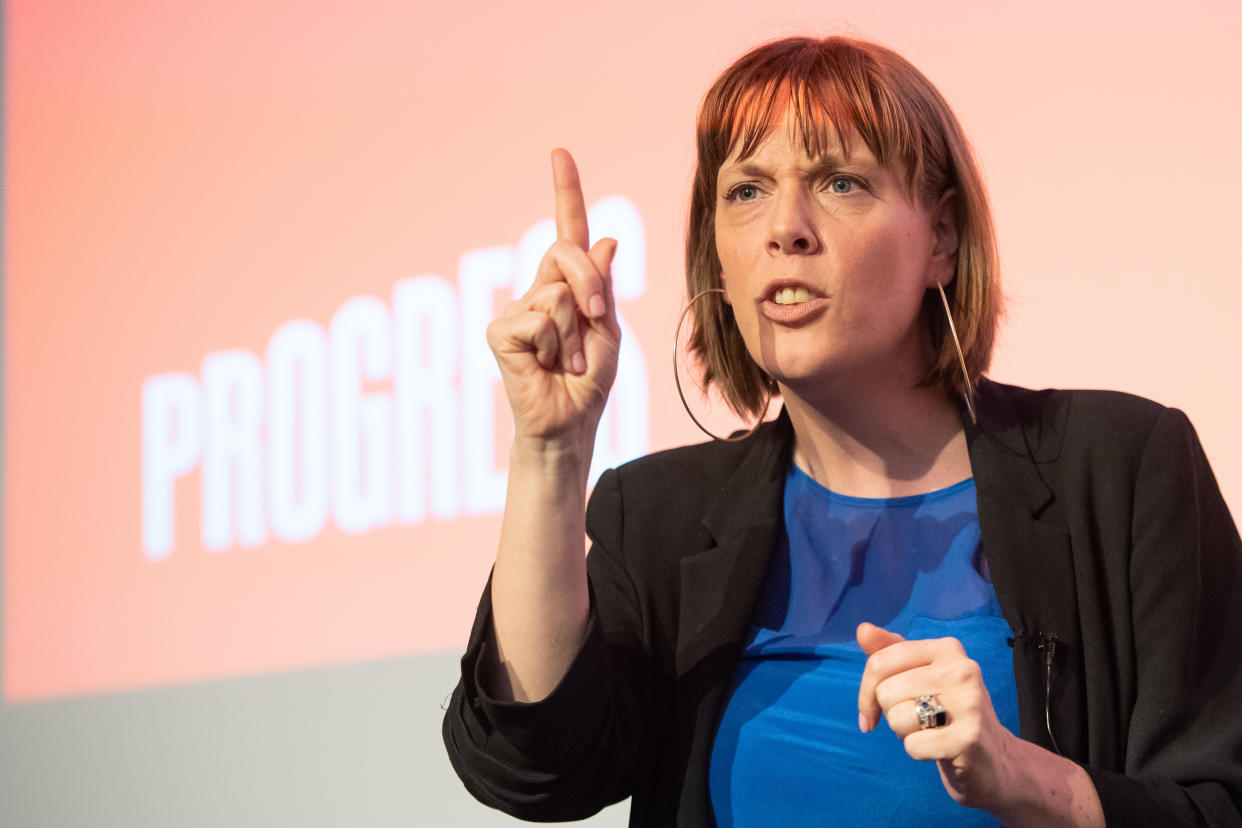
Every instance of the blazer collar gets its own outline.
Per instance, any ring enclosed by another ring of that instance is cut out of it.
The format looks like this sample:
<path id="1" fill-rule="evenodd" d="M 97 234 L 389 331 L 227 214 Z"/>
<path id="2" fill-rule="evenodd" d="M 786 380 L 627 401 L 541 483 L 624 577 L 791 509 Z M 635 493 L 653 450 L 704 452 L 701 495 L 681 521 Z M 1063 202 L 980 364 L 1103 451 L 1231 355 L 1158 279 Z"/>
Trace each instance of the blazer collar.
<path id="1" fill-rule="evenodd" d="M 722 483 L 714 498 L 705 511 L 702 521 L 713 537 L 719 540 L 733 537 L 772 517 L 772 494 L 775 487 L 779 502 L 789 465 L 793 442 L 793 427 L 787 412 L 782 408 L 778 417 L 770 423 L 764 424 L 750 440 L 751 444 L 742 461 L 732 475 Z"/>
<path id="2" fill-rule="evenodd" d="M 977 424 L 972 423 L 963 410 L 963 421 L 976 488 L 982 491 L 1004 491 L 1007 498 L 1020 500 L 1029 515 L 1039 514 L 1052 498 L 1052 492 L 1038 470 L 1039 463 L 1053 460 L 1059 451 L 1059 439 L 1049 435 L 1043 426 L 1040 407 L 1024 413 L 1010 394 L 1015 392 L 1029 394 L 1036 393 L 1001 385 L 984 379 L 979 385 L 976 402 Z"/>

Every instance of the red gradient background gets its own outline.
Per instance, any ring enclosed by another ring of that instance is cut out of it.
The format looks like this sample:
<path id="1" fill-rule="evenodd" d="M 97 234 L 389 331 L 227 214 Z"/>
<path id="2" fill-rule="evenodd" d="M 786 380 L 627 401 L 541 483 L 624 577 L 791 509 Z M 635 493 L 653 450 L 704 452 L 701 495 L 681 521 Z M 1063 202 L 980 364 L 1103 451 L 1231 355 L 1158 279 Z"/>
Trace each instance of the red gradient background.
<path id="1" fill-rule="evenodd" d="M 1018 384 L 1120 388 L 1184 408 L 1196 423 L 1234 513 L 1242 502 L 1242 446 L 1233 421 L 1242 404 L 1238 313 L 1242 292 L 1237 253 L 1242 168 L 1233 149 L 1242 118 L 1236 85 L 1241 12 L 1235 4 L 1181 6 L 1159 25 L 1129 22 L 1124 9 L 1075 4 L 1039 17 L 960 2 L 944 3 L 942 24 L 892 22 L 923 4 L 885 3 L 883 15 L 844 9 L 848 25 L 815 2 L 779 2 L 758 22 L 748 4 L 633 3 L 627 10 L 552 4 L 537 17 L 520 5 L 306 2 L 200 3 L 147 0 L 12 0 L 8 3 L 4 418 L 4 694 L 11 702 L 92 693 L 457 647 L 463 644 L 494 549 L 499 520 L 491 514 L 346 535 L 330 527 L 312 542 L 204 552 L 198 537 L 198 475 L 179 482 L 176 549 L 165 561 L 147 561 L 140 540 L 140 391 L 144 377 L 176 370 L 197 373 L 204 354 L 230 347 L 262 354 L 273 329 L 289 319 L 310 318 L 325 326 L 345 299 L 363 294 L 387 297 L 395 281 L 426 273 L 453 281 L 462 252 L 513 243 L 552 209 L 547 154 L 556 145 L 574 150 L 590 202 L 619 193 L 638 205 L 647 231 L 647 292 L 622 307 L 650 371 L 650 449 L 698 439 L 674 393 L 667 352 L 682 300 L 681 253 L 697 100 L 718 71 L 759 40 L 799 31 L 854 33 L 888 43 L 923 69 L 953 103 L 978 151 L 994 199 L 1011 312 L 992 375 Z"/>

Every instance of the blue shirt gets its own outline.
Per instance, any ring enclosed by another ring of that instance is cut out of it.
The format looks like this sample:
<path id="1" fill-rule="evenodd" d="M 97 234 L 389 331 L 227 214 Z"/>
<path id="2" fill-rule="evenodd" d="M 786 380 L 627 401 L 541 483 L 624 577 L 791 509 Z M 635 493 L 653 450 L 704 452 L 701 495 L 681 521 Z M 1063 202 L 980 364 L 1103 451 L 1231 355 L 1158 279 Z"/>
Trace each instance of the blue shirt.
<path id="1" fill-rule="evenodd" d="M 715 740 L 710 766 L 710 793 L 718 825 L 782 825 L 955 826 L 1000 824 L 987 813 L 957 805 L 944 789 L 935 763 L 912 760 L 884 720 L 869 735 L 858 732 L 857 696 L 866 657 L 854 639 L 857 625 L 866 620 L 910 639 L 955 636 L 979 665 L 1000 723 L 1017 733 L 1017 697 L 1008 638 L 1012 633 L 1002 615 L 982 557 L 973 479 L 923 495 L 894 498 L 856 498 L 830 492 L 794 466 L 787 476 L 784 495 L 785 535 L 775 554 Z"/>

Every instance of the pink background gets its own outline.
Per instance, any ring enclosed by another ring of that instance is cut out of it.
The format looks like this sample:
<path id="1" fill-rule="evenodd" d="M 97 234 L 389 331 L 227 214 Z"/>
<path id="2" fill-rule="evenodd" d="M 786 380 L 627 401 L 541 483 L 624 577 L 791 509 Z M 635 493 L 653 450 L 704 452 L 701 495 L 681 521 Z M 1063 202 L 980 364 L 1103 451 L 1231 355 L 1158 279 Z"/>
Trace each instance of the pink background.
<path id="1" fill-rule="evenodd" d="M 1242 505 L 1242 449 L 1234 419 L 1242 406 L 1242 280 L 1237 255 L 1242 169 L 1235 148 L 1242 115 L 1237 88 L 1242 11 L 1236 3 L 1179 3 L 1175 12 L 1137 13 L 1131 4 L 1050 3 L 1039 8 L 957 2 L 836 5 L 819 2 L 731 3 L 523 6 L 381 2 L 190 3 L 129 0 L 12 0 L 8 5 L 4 492 L 4 693 L 13 702 L 456 648 L 463 644 L 498 533 L 495 514 L 396 526 L 350 537 L 330 527 L 311 542 L 204 552 L 198 539 L 197 475 L 178 483 L 178 535 L 173 555 L 156 563 L 143 557 L 140 540 L 140 392 L 144 377 L 174 371 L 196 373 L 207 352 L 243 347 L 261 356 L 273 329 L 296 317 L 326 325 L 339 305 L 360 294 L 387 298 L 397 280 L 431 273 L 453 282 L 462 252 L 517 243 L 524 230 L 552 213 L 547 150 L 566 145 L 578 159 L 589 202 L 620 194 L 637 206 L 647 233 L 646 293 L 620 305 L 649 368 L 650 449 L 700 439 L 677 405 L 667 355 L 682 297 L 681 262 L 695 107 L 711 79 L 734 57 L 761 40 L 797 32 L 849 32 L 891 45 L 923 69 L 953 104 L 978 152 L 994 200 L 1010 311 L 991 376 L 1024 385 L 1115 388 L 1149 396 L 1190 413 L 1235 514 Z"/>

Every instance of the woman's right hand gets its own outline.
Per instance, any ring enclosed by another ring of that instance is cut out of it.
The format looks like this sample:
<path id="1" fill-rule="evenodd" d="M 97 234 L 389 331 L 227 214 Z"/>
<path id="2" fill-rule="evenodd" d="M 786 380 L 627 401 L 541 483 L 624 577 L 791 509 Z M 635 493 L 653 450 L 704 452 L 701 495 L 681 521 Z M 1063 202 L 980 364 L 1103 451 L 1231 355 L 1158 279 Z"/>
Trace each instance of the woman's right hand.
<path id="1" fill-rule="evenodd" d="M 586 210 L 576 167 L 568 152 L 559 149 L 552 152 L 557 238 L 541 261 L 532 287 L 488 326 L 488 342 L 497 359 L 514 418 L 515 438 L 510 454 L 508 490 L 491 590 L 495 646 L 491 691 L 498 698 L 527 702 L 545 698 L 564 676 L 583 642 L 588 623 L 589 596 L 583 547 L 586 484 L 596 430 L 616 372 L 621 332 L 613 308 L 610 267 L 617 242 L 605 238 L 590 249 Z"/>
<path id="2" fill-rule="evenodd" d="M 508 305 L 487 330 L 488 343 L 497 360 L 514 419 L 516 443 L 531 440 L 547 443 L 590 444 L 616 373 L 621 335 L 613 300 L 610 268 L 617 244 L 614 239 L 601 239 L 590 249 L 586 210 L 578 173 L 571 155 L 561 148 L 552 152 L 553 181 L 555 190 L 557 239 L 541 260 L 534 283 L 524 296 Z"/>

